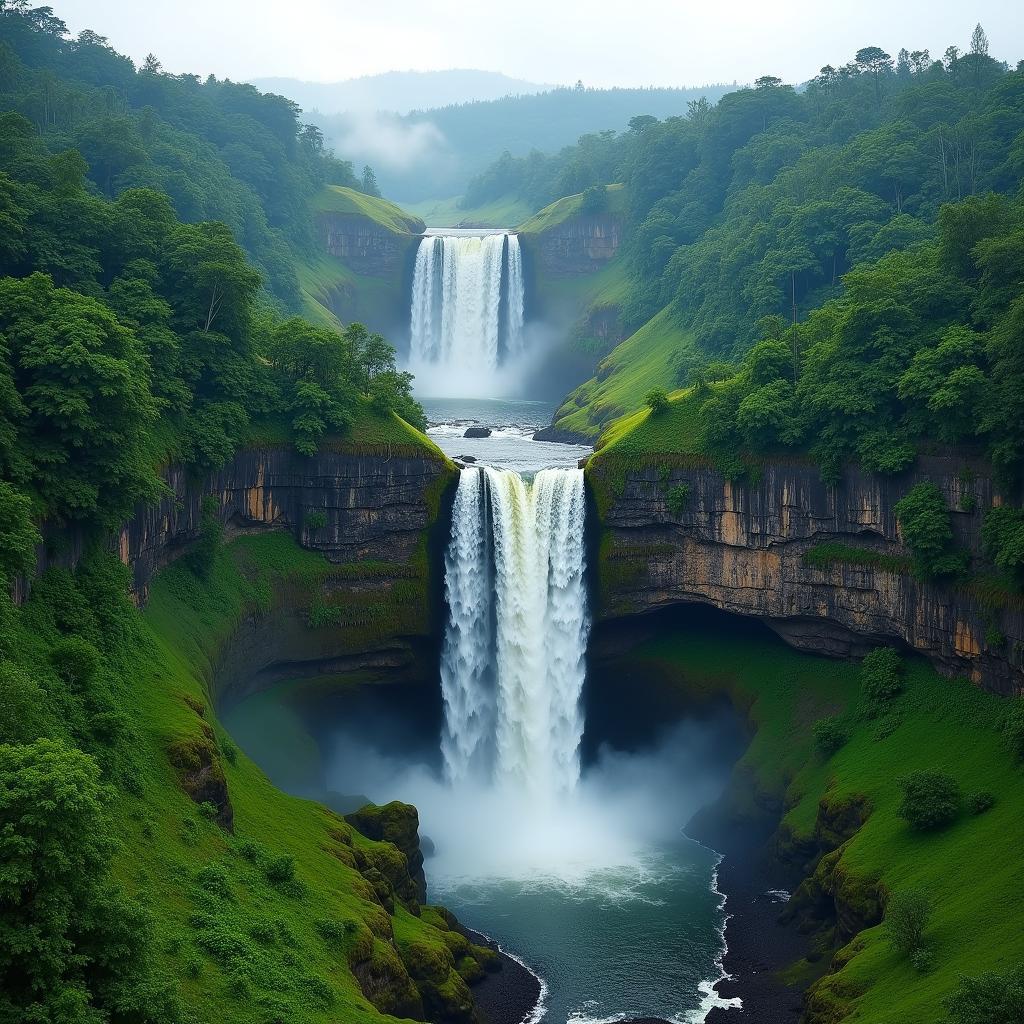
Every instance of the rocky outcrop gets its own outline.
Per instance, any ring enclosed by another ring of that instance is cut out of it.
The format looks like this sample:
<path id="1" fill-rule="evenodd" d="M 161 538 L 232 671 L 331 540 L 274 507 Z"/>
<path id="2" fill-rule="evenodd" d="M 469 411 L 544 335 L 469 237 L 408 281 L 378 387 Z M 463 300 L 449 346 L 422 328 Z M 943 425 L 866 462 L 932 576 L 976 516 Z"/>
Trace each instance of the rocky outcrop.
<path id="1" fill-rule="evenodd" d="M 1024 692 L 1024 612 L 1020 601 L 1001 600 L 977 586 L 919 582 L 910 573 L 893 506 L 919 481 L 933 481 L 947 497 L 957 541 L 979 559 L 982 511 L 1001 500 L 983 466 L 953 457 L 921 457 L 909 471 L 893 476 L 876 476 L 851 466 L 835 487 L 822 483 L 817 466 L 797 461 L 764 464 L 755 483 L 734 483 L 708 467 L 661 469 L 655 465 L 626 472 L 623 479 L 611 480 L 612 469 L 598 461 L 590 471 L 592 482 L 605 493 L 599 571 L 600 614 L 607 618 L 651 610 L 679 603 L 702 603 L 763 620 L 795 647 L 841 656 L 856 655 L 879 643 L 902 643 L 928 657 L 945 674 L 966 676 L 987 689 L 1007 694 Z M 868 558 L 815 564 L 807 560 L 808 552 L 827 541 L 863 550 Z M 894 556 L 882 565 L 870 563 L 870 555 Z"/>
<path id="2" fill-rule="evenodd" d="M 622 218 L 614 213 L 603 212 L 591 214 L 577 214 L 548 229 L 535 233 L 520 234 L 520 241 L 534 274 L 548 276 L 575 276 L 598 271 L 616 255 L 622 240 Z"/>
<path id="3" fill-rule="evenodd" d="M 405 274 L 410 257 L 420 236 L 391 231 L 369 218 L 336 212 L 322 212 L 316 220 L 322 248 L 361 275 L 385 278 L 402 278 Z"/>

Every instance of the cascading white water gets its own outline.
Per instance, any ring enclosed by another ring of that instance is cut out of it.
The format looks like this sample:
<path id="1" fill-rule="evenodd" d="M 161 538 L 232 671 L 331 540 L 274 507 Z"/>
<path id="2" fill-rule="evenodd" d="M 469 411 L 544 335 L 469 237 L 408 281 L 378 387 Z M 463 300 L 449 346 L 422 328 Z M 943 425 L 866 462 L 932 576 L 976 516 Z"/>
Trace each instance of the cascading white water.
<path id="1" fill-rule="evenodd" d="M 579 777 L 579 747 L 583 726 L 580 705 L 589 622 L 584 575 L 584 537 L 585 505 L 583 475 L 581 470 L 543 470 L 530 485 L 514 472 L 489 468 L 463 470 L 453 512 L 452 534 L 445 565 L 449 615 L 442 665 L 442 686 L 446 715 L 443 747 L 448 778 L 455 782 L 486 768 L 496 782 L 540 797 L 571 791 Z"/>
<path id="2" fill-rule="evenodd" d="M 523 351 L 525 301 L 521 251 L 517 235 L 497 233 L 485 235 L 435 235 L 423 237 L 416 254 L 411 303 L 410 340 L 410 366 L 419 377 L 451 381 L 452 374 L 478 387 L 503 364 Z"/>

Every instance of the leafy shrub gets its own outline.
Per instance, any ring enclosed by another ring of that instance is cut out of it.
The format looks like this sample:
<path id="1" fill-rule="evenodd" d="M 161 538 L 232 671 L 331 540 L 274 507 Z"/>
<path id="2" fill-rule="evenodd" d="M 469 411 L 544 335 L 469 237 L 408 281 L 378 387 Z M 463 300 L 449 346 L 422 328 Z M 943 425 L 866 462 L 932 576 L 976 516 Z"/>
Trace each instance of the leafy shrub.
<path id="1" fill-rule="evenodd" d="M 688 484 L 680 483 L 671 488 L 666 495 L 666 504 L 673 517 L 677 518 L 681 517 L 683 513 L 689 505 L 691 494 L 691 488 Z"/>
<path id="2" fill-rule="evenodd" d="M 603 212 L 608 208 L 607 190 L 605 185 L 593 185 L 588 187 L 583 191 L 580 212 L 584 214 L 594 214 Z"/>
<path id="3" fill-rule="evenodd" d="M 224 866 L 217 864 L 211 864 L 203 867 L 196 874 L 196 880 L 202 889 L 211 894 L 223 899 L 229 899 L 232 895 L 228 876 Z"/>
<path id="4" fill-rule="evenodd" d="M 0 663 L 0 708 L 4 709 L 0 717 L 0 743 L 13 744 L 26 743 L 38 738 L 46 731 L 44 723 L 45 692 L 35 680 L 12 663 L 4 661 Z"/>
<path id="5" fill-rule="evenodd" d="M 877 717 L 903 689 L 903 661 L 893 648 L 882 647 L 871 651 L 862 661 L 860 671 L 862 708 L 869 717 Z"/>
<path id="6" fill-rule="evenodd" d="M 918 830 L 931 830 L 949 824 L 959 813 L 962 801 L 960 786 L 954 778 L 945 772 L 933 769 L 914 772 L 900 779 L 899 784 L 904 793 L 897 815 Z"/>
<path id="7" fill-rule="evenodd" d="M 988 972 L 974 978 L 962 977 L 954 993 L 944 1003 L 952 1024 L 1008 1024 L 1024 1020 L 1024 966 L 1019 966 L 1003 974 Z"/>
<path id="8" fill-rule="evenodd" d="M 311 531 L 318 531 L 324 529 L 327 524 L 327 515 L 322 511 L 316 511 L 309 514 L 306 518 L 306 526 Z"/>
<path id="9" fill-rule="evenodd" d="M 1012 577 L 1018 586 L 1024 585 L 1024 509 L 1018 509 L 1007 506 L 991 507 L 985 514 L 982 526 L 982 541 L 985 552 L 999 568 Z"/>
<path id="10" fill-rule="evenodd" d="M 275 945 L 277 941 L 278 935 L 277 931 L 273 923 L 264 920 L 255 922 L 249 927 L 249 934 L 257 941 L 264 945 L 269 946 Z"/>
<path id="11" fill-rule="evenodd" d="M 836 716 L 819 719 L 814 725 L 812 731 L 815 747 L 823 755 L 827 757 L 832 755 L 844 746 L 848 738 L 846 731 Z"/>
<path id="12" fill-rule="evenodd" d="M 238 842 L 237 849 L 240 855 L 245 859 L 253 863 L 259 862 L 263 857 L 263 851 L 261 846 L 253 840 L 249 839 L 244 839 Z"/>
<path id="13" fill-rule="evenodd" d="M 991 792 L 985 791 L 981 791 L 970 794 L 966 800 L 966 806 L 970 813 L 974 815 L 980 815 L 991 809 L 996 804 L 996 798 Z"/>
<path id="14" fill-rule="evenodd" d="M 208 820 L 214 820 L 217 816 L 219 812 L 217 806 L 213 803 L 209 801 L 203 801 L 198 807 L 199 813 Z"/>
<path id="15" fill-rule="evenodd" d="M 236 765 L 238 752 L 236 747 L 231 741 L 224 739 L 221 744 L 221 752 L 225 760 L 232 765 Z"/>
<path id="16" fill-rule="evenodd" d="M 96 674 L 100 661 L 100 653 L 93 644 L 79 637 L 64 637 L 50 650 L 50 660 L 59 676 L 71 687 L 80 692 L 85 691 Z"/>
<path id="17" fill-rule="evenodd" d="M 265 876 L 272 885 L 283 885 L 295 880 L 295 864 L 294 857 L 290 855 L 281 855 L 269 861 L 265 869 Z"/>
<path id="18" fill-rule="evenodd" d="M 657 415 L 664 412 L 669 407 L 669 400 L 667 392 L 662 388 L 653 388 L 647 392 L 644 398 L 645 403 L 650 410 L 652 415 Z"/>
<path id="19" fill-rule="evenodd" d="M 1024 699 L 1016 699 L 1007 714 L 1004 724 L 1004 733 L 1015 755 L 1020 759 L 1024 759 Z"/>
<path id="20" fill-rule="evenodd" d="M 335 919 L 320 919 L 315 922 L 315 927 L 323 939 L 329 942 L 341 942 L 351 930 L 353 926 L 350 922 L 339 921 Z"/>
<path id="21" fill-rule="evenodd" d="M 923 974 L 930 973 L 936 967 L 936 957 L 933 950 L 925 948 L 919 948 L 911 954 L 911 964 L 916 971 Z"/>
<path id="22" fill-rule="evenodd" d="M 931 483 L 919 483 L 893 507 L 902 531 L 903 539 L 912 552 L 915 577 L 925 581 L 945 576 L 962 574 L 966 568 L 966 554 L 955 549 L 949 511 L 942 493 L 936 485 Z"/>
<path id="23" fill-rule="evenodd" d="M 895 894 L 890 897 L 885 908 L 884 924 L 892 947 L 899 953 L 905 956 L 909 956 L 921 950 L 924 932 L 932 913 L 932 904 L 928 895 L 921 890 L 913 889 L 900 894 Z"/>

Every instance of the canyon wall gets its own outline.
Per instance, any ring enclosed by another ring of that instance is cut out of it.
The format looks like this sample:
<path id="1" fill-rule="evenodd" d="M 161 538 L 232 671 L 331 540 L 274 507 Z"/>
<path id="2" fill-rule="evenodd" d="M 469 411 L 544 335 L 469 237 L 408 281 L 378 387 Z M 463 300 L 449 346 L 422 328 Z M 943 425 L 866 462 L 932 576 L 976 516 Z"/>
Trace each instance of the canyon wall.
<path id="1" fill-rule="evenodd" d="M 358 274 L 383 278 L 404 277 L 412 254 L 419 239 L 418 235 L 394 232 L 366 217 L 334 212 L 321 212 L 317 218 L 317 226 L 323 250 L 341 260 Z"/>
<path id="2" fill-rule="evenodd" d="M 130 570 L 132 595 L 140 606 L 145 605 L 154 573 L 191 549 L 201 532 L 204 506 L 223 524 L 226 538 L 269 530 L 287 530 L 303 548 L 322 553 L 331 567 L 315 585 L 298 579 L 288 593 L 276 593 L 265 612 L 249 614 L 235 635 L 225 640 L 217 664 L 217 696 L 237 696 L 297 671 L 300 663 L 321 674 L 359 669 L 397 674 L 418 670 L 422 651 L 433 648 L 439 631 L 440 564 L 447 533 L 446 507 L 457 476 L 452 466 L 424 449 L 423 454 L 364 454 L 326 449 L 308 459 L 286 446 L 242 449 L 224 468 L 199 479 L 174 466 L 165 473 L 167 492 L 157 504 L 141 506 L 108 544 Z M 38 553 L 37 572 L 52 566 L 74 567 L 82 555 L 87 540 L 77 533 L 51 531 Z M 29 585 L 22 579 L 15 588 L 15 600 L 25 600 Z M 321 625 L 311 622 L 312 603 L 320 610 Z"/>
<path id="3" fill-rule="evenodd" d="M 764 621 L 795 647 L 838 656 L 858 655 L 877 643 L 904 645 L 928 657 L 944 674 L 968 676 L 977 685 L 1003 694 L 1024 693 L 1024 602 L 980 585 L 918 582 L 905 567 L 885 568 L 852 559 L 812 565 L 805 556 L 815 547 L 829 541 L 906 561 L 910 556 L 901 539 L 893 507 L 917 482 L 933 481 L 946 496 L 957 541 L 979 560 L 982 511 L 1000 500 L 984 467 L 951 457 L 921 457 L 909 471 L 893 476 L 878 476 L 850 467 L 836 486 L 823 484 L 816 465 L 795 461 L 766 464 L 756 483 L 733 483 L 711 468 L 674 469 L 666 475 L 658 466 L 632 470 L 616 482 L 598 459 L 589 475 L 605 495 L 597 578 L 599 615 L 608 619 L 681 603 L 702 603 Z M 668 493 L 679 485 L 689 489 L 682 511 L 670 512 Z"/>
<path id="4" fill-rule="evenodd" d="M 534 277 L 541 278 L 548 275 L 558 277 L 582 275 L 597 272 L 616 255 L 622 240 L 622 217 L 609 211 L 591 214 L 576 214 L 549 228 L 536 232 L 523 231 L 519 238 Z"/>

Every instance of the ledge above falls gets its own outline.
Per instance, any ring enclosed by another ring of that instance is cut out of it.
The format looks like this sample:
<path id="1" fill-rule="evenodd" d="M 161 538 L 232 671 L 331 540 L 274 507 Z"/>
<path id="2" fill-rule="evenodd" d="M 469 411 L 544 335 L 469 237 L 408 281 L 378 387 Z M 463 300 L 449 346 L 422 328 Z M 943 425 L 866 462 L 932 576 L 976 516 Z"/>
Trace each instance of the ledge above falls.
<path id="1" fill-rule="evenodd" d="M 762 620 L 794 647 L 844 657 L 859 656 L 875 645 L 887 643 L 912 649 L 929 658 L 943 674 L 966 677 L 985 689 L 1004 694 L 1024 693 L 1024 613 L 1021 602 L 995 602 L 968 584 L 917 581 L 906 567 L 888 568 L 854 560 L 812 564 L 807 554 L 828 541 L 864 551 L 867 556 L 886 555 L 886 565 L 908 562 L 893 507 L 917 482 L 934 482 L 947 499 L 957 542 L 980 564 L 982 510 L 1000 502 L 987 468 L 950 456 L 922 456 L 904 473 L 882 477 L 849 466 L 836 486 L 822 483 L 817 465 L 795 460 L 766 462 L 752 482 L 734 483 L 709 465 L 666 469 L 655 464 L 622 470 L 593 459 L 586 473 L 601 513 L 596 586 L 599 618 L 611 619 L 694 602 Z M 669 502 L 669 492 L 682 486 L 686 501 Z"/>

